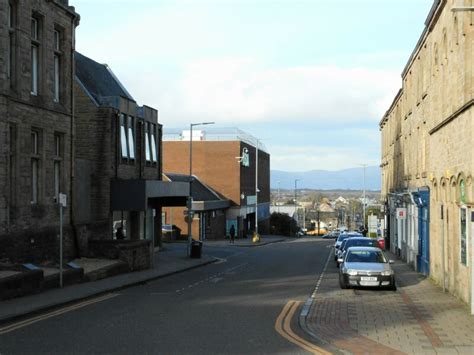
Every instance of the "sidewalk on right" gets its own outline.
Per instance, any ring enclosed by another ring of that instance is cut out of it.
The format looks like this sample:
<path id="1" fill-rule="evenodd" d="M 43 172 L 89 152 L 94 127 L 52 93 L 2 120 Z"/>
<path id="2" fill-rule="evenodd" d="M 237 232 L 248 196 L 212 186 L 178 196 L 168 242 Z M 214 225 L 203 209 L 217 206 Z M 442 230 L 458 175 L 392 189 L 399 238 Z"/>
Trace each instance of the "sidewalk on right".
<path id="1" fill-rule="evenodd" d="M 463 354 L 470 355 L 474 354 L 474 319 L 467 306 L 451 295 L 446 293 L 419 274 L 402 261 L 396 260 L 394 266 L 399 290 L 395 291 L 362 288 L 345 290 L 340 289 L 338 281 L 338 269 L 331 257 L 327 269 L 316 294 L 306 321 L 307 326 L 320 342 L 328 344 L 350 354 Z M 397 259 L 392 254 L 386 253 L 391 259 Z"/>

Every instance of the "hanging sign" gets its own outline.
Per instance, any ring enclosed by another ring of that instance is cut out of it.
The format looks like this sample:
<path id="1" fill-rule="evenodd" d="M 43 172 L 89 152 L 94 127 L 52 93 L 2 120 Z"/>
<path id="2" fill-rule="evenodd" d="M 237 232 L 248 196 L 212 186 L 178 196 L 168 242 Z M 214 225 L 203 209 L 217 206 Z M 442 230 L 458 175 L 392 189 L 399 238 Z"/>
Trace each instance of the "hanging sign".
<path id="1" fill-rule="evenodd" d="M 247 167 L 251 166 L 250 165 L 250 161 L 248 149 L 245 146 L 242 151 L 241 162 L 242 166 Z"/>

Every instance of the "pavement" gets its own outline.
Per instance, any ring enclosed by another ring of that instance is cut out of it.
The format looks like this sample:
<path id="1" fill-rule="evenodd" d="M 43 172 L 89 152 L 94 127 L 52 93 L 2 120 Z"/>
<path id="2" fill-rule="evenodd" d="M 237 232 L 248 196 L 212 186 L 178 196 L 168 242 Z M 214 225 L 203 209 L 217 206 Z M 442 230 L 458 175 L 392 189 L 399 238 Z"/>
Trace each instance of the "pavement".
<path id="1" fill-rule="evenodd" d="M 148 270 L 132 272 L 106 278 L 97 281 L 85 282 L 48 290 L 43 292 L 0 302 L 0 324 L 5 323 L 78 301 L 147 282 L 153 280 L 207 265 L 221 259 L 206 254 L 205 247 L 201 259 L 187 258 L 185 243 L 171 243 L 170 247 L 166 246 L 154 255 L 154 267 Z M 236 239 L 234 244 L 230 244 L 236 247 L 255 247 L 288 240 L 288 238 L 277 236 L 261 236 L 261 243 L 252 243 L 251 238 L 243 239 Z M 85 269 L 90 268 L 89 272 L 93 272 L 95 268 L 102 267 L 104 263 L 111 262 L 106 260 L 87 260 L 83 259 L 81 264 Z M 206 245 L 213 246 L 230 245 L 227 240 L 221 241 L 205 241 Z"/>
<path id="2" fill-rule="evenodd" d="M 336 353 L 355 354 L 474 354 L 474 317 L 470 313 L 468 306 L 435 285 L 428 279 L 417 273 L 408 265 L 387 251 L 389 258 L 395 260 L 394 268 L 398 287 L 397 291 L 357 289 L 342 290 L 339 286 L 337 269 L 330 253 L 326 270 L 320 279 L 312 296 L 309 300 L 300 317 L 300 324 L 317 343 Z"/>

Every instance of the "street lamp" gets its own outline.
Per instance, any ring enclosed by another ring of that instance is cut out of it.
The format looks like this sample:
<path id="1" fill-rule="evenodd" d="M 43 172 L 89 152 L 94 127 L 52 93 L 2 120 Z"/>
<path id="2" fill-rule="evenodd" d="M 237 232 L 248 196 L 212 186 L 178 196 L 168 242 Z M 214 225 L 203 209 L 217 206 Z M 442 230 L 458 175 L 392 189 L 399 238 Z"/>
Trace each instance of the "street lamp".
<path id="1" fill-rule="evenodd" d="M 365 221 L 366 209 L 366 205 L 365 207 L 366 199 L 365 183 L 366 177 L 366 170 L 367 164 L 361 164 L 359 165 L 363 167 L 363 227 L 365 231 L 365 227 L 366 223 Z"/>
<path id="2" fill-rule="evenodd" d="M 188 211 L 187 216 L 188 214 L 188 246 L 187 250 L 188 252 L 188 256 L 190 256 L 192 239 L 192 217 L 193 219 L 192 204 L 193 200 L 192 195 L 192 184 L 193 180 L 192 169 L 192 149 L 193 131 L 193 127 L 197 126 L 214 124 L 216 122 L 203 122 L 199 123 L 190 123 L 190 132 L 189 155 L 189 195 L 187 203 Z"/>
<path id="3" fill-rule="evenodd" d="M 294 201 L 295 199 L 295 213 L 297 224 L 298 222 L 297 205 L 297 182 L 302 180 L 300 179 L 295 179 L 294 182 L 295 186 L 295 190 L 294 192 L 295 196 Z"/>

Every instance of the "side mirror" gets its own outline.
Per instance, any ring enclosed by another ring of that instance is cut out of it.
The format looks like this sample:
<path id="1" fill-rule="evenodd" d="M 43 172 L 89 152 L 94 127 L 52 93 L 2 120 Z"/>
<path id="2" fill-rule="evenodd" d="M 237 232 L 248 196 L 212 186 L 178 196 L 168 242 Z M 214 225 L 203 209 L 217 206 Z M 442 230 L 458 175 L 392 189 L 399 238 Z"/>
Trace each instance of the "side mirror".
<path id="1" fill-rule="evenodd" d="M 341 258 L 337 259 L 337 262 L 340 264 L 344 263 L 343 262 L 343 260 L 344 259 Z"/>
<path id="2" fill-rule="evenodd" d="M 394 264 L 395 263 L 394 260 L 389 260 L 389 264 Z"/>

